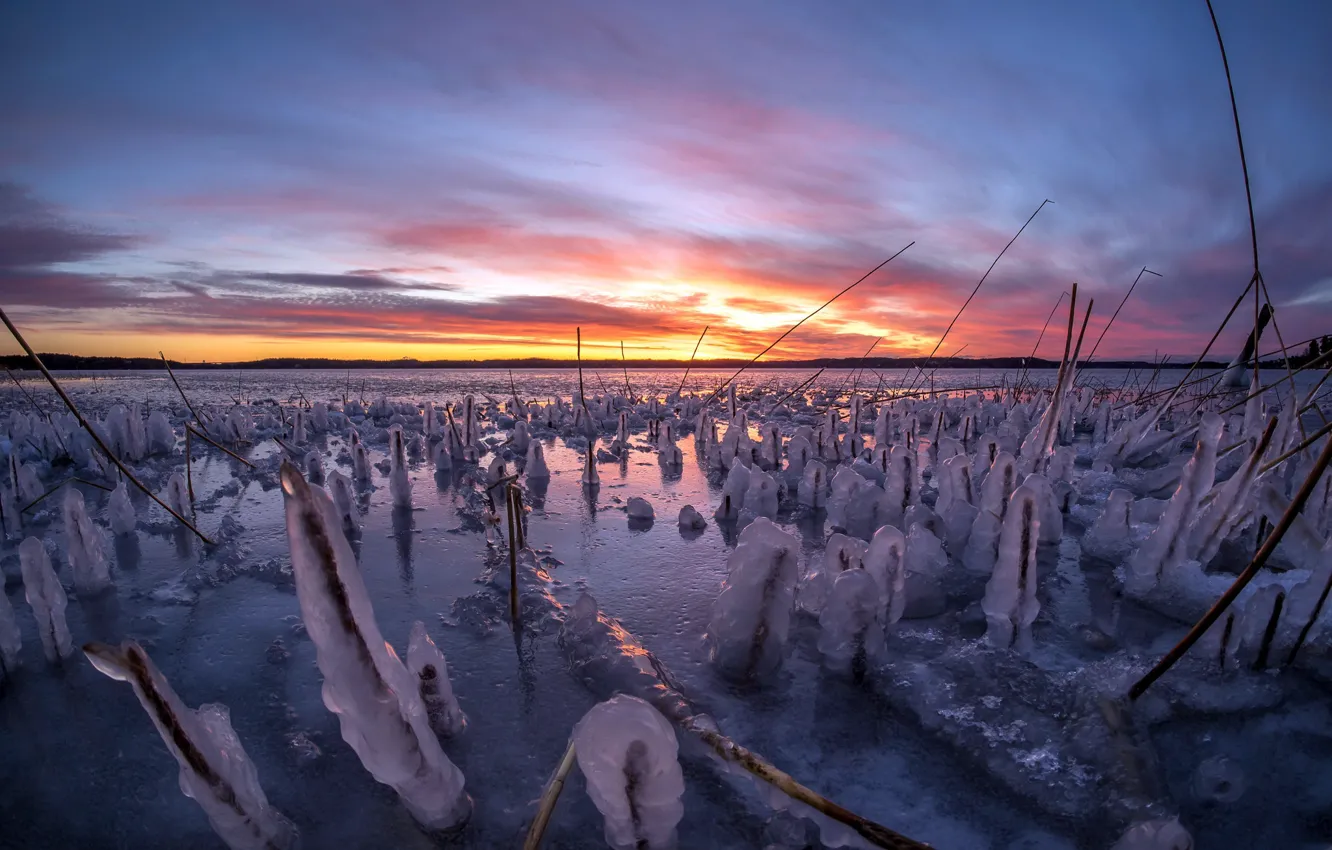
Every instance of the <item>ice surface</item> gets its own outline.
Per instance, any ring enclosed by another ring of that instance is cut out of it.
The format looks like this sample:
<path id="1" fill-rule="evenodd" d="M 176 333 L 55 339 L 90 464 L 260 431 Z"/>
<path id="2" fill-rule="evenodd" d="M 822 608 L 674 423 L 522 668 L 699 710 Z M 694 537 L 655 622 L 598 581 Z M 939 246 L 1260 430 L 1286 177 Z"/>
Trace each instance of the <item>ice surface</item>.
<path id="1" fill-rule="evenodd" d="M 713 661 L 724 671 L 734 675 L 749 676 L 768 671 L 780 665 L 789 628 L 798 569 L 799 542 L 765 518 L 758 518 L 741 532 L 738 544 L 727 559 L 728 575 L 712 608 L 708 629 Z"/>
<path id="2" fill-rule="evenodd" d="M 136 513 L 128 493 L 127 483 L 123 480 L 117 484 L 112 493 L 108 503 L 108 512 L 109 524 L 114 534 L 119 535 L 133 534 L 137 524 Z"/>
<path id="3" fill-rule="evenodd" d="M 34 537 L 28 537 L 19 545 L 19 554 L 26 599 L 32 609 L 47 660 L 53 663 L 72 654 L 74 648 L 72 639 L 66 620 L 67 596 L 54 571 L 48 553 L 40 540 Z"/>
<path id="4" fill-rule="evenodd" d="M 93 523 L 88 514 L 82 493 L 75 487 L 67 486 L 63 499 L 64 534 L 67 559 L 72 571 L 75 588 L 80 594 L 94 595 L 103 591 L 111 585 L 110 570 L 105 551 L 101 532 Z"/>
<path id="5" fill-rule="evenodd" d="M 1025 650 L 1031 647 L 1031 625 L 1041 609 L 1036 597 L 1037 577 L 1036 551 L 1039 533 L 1039 495 L 1025 483 L 1012 494 L 999 542 L 999 552 L 992 576 L 987 584 L 982 606 L 987 620 L 987 638 L 992 646 L 1001 649 L 1012 647 Z"/>
<path id="6" fill-rule="evenodd" d="M 126 641 L 119 647 L 90 643 L 84 650 L 94 666 L 112 679 L 129 682 L 169 750 L 180 766 L 180 790 L 200 804 L 218 836 L 233 850 L 286 850 L 298 845 L 298 835 L 292 823 L 270 805 L 258 781 L 257 772 L 232 727 L 226 706 L 215 704 L 202 705 L 196 712 L 187 708 L 142 648 L 135 641 Z"/>
<path id="7" fill-rule="evenodd" d="M 361 573 L 331 501 L 323 491 L 309 486 L 294 466 L 284 462 L 281 473 L 294 578 L 305 628 L 315 645 L 317 663 L 324 678 L 323 703 L 338 717 L 344 738 L 374 778 L 394 788 L 417 821 L 429 829 L 451 829 L 468 819 L 472 804 L 464 789 L 463 775 L 444 754 L 430 725 L 425 706 L 414 678 L 381 636 Z"/>
<path id="8" fill-rule="evenodd" d="M 672 850 L 676 845 L 676 828 L 684 814 L 684 781 L 678 758 L 678 743 L 669 722 L 650 704 L 633 696 L 620 695 L 594 706 L 574 728 L 573 739 L 578 765 L 587 782 L 588 794 L 605 820 L 605 841 L 616 850 Z"/>
<path id="9" fill-rule="evenodd" d="M 452 737 L 461 733 L 466 727 L 466 717 L 454 695 L 445 658 L 429 635 L 423 622 L 415 621 L 411 629 L 407 653 L 407 666 L 416 677 L 419 684 L 419 691 L 427 713 L 431 729 L 439 736 Z"/>

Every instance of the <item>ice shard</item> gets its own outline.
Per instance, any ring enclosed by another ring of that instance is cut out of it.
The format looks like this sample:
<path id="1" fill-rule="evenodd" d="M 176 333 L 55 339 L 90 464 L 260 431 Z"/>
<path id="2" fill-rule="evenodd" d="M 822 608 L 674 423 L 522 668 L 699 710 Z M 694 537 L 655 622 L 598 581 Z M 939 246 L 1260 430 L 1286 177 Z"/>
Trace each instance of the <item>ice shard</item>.
<path id="1" fill-rule="evenodd" d="M 26 598 L 33 611 L 46 658 L 53 663 L 72 654 L 74 646 L 66 621 L 67 596 L 54 571 L 48 553 L 40 540 L 29 536 L 19 546 L 20 563 Z"/>
<path id="2" fill-rule="evenodd" d="M 657 709 L 637 697 L 620 694 L 593 707 L 574 728 L 573 741 L 580 770 L 586 779 L 588 794 L 604 818 L 606 843 L 615 850 L 673 850 L 676 846 L 676 828 L 683 815 L 684 780 L 678 759 L 678 745 L 673 728 Z"/>
<path id="3" fill-rule="evenodd" d="M 110 497 L 108 505 L 108 516 L 110 526 L 114 534 L 120 535 L 132 534 L 136 528 L 136 513 L 128 493 L 126 482 L 122 480 L 117 485 Z"/>
<path id="4" fill-rule="evenodd" d="M 393 787 L 417 821 L 429 829 L 451 829 L 467 821 L 472 803 L 465 791 L 463 775 L 444 754 L 432 729 L 416 680 L 381 635 L 361 573 L 330 499 L 322 490 L 310 487 L 293 465 L 284 462 L 281 475 L 293 572 L 304 624 L 316 650 L 316 662 L 324 677 L 323 696 L 326 707 L 338 716 L 344 740 L 352 747 L 368 771 L 379 781 Z"/>
<path id="5" fill-rule="evenodd" d="M 72 571 L 75 586 L 80 594 L 91 595 L 101 592 L 111 585 L 109 565 L 105 553 L 101 534 L 88 515 L 82 493 L 72 486 L 67 486 L 63 502 L 63 513 L 67 559 Z"/>
<path id="6" fill-rule="evenodd" d="M 1038 494 L 1025 483 L 1012 494 L 999 542 L 999 552 L 992 576 L 986 586 L 982 607 L 987 619 L 987 638 L 993 646 L 1003 649 L 1014 647 L 1023 651 L 1031 647 L 1031 626 L 1041 608 L 1036 598 L 1037 573 L 1036 554 L 1040 520 Z"/>
<path id="7" fill-rule="evenodd" d="M 772 670 L 780 665 L 788 633 L 798 571 L 799 541 L 765 518 L 758 518 L 741 532 L 738 545 L 728 558 L 728 575 L 712 608 L 708 629 L 712 660 L 726 673 L 746 677 Z"/>
<path id="8" fill-rule="evenodd" d="M 219 704 L 202 705 L 197 711 L 187 708 L 137 642 L 127 640 L 118 647 L 90 642 L 83 649 L 93 666 L 114 680 L 129 682 L 169 750 L 180 766 L 180 790 L 200 804 L 216 833 L 231 850 L 287 850 L 298 845 L 298 834 L 292 823 L 270 805 L 258 781 L 257 773 L 230 723 L 228 708 Z"/>
<path id="9" fill-rule="evenodd" d="M 416 620 L 411 629 L 407 655 L 407 667 L 416 677 L 421 698 L 425 707 L 431 729 L 439 736 L 452 737 L 461 733 L 466 727 L 466 717 L 453 693 L 445 658 L 427 632 L 423 622 Z"/>

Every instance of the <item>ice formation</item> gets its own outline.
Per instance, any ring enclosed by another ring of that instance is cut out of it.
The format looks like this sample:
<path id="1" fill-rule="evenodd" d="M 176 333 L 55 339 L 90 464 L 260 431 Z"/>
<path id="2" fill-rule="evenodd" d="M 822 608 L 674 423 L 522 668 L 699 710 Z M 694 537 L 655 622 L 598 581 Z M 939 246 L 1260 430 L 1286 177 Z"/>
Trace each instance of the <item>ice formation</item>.
<path id="1" fill-rule="evenodd" d="M 1036 598 L 1037 573 L 1036 552 L 1040 526 L 1038 494 L 1025 483 L 1013 493 L 1000 537 L 998 555 L 992 576 L 986 586 L 982 607 L 987 619 L 987 638 L 993 646 L 1003 649 L 1014 647 L 1023 651 L 1031 646 L 1031 625 L 1039 612 L 1040 605 Z"/>
<path id="2" fill-rule="evenodd" d="M 1134 499 L 1132 492 L 1121 488 L 1116 488 L 1110 492 L 1098 517 L 1081 541 L 1081 550 L 1095 557 L 1116 561 L 1130 550 L 1132 545 L 1131 532 L 1131 515 Z"/>
<path id="3" fill-rule="evenodd" d="M 293 412 L 292 416 L 291 433 L 291 440 L 293 444 L 298 446 L 306 442 L 306 415 L 304 409 L 297 407 Z"/>
<path id="4" fill-rule="evenodd" d="M 111 582 L 109 565 L 105 553 L 101 534 L 88 515 L 82 493 L 76 487 L 70 486 L 65 489 L 63 504 L 63 513 L 67 559 L 72 571 L 76 590 L 81 594 L 88 595 L 97 594 L 109 587 Z"/>
<path id="5" fill-rule="evenodd" d="M 16 452 L 10 454 L 10 466 L 11 486 L 17 496 L 17 500 L 20 507 L 33 503 L 42 497 L 44 489 L 36 472 L 32 467 L 19 461 Z"/>
<path id="6" fill-rule="evenodd" d="M 151 413 L 147 420 L 146 435 L 146 450 L 149 455 L 168 455 L 174 450 L 176 437 L 169 420 L 163 411 L 158 410 Z"/>
<path id="7" fill-rule="evenodd" d="M 20 563 L 26 598 L 33 611 L 47 660 L 53 663 L 73 653 L 73 642 L 66 621 L 67 596 L 54 571 L 48 553 L 40 540 L 29 536 L 19 546 Z"/>
<path id="8" fill-rule="evenodd" d="M 876 531 L 862 559 L 862 567 L 875 581 L 878 592 L 876 612 L 881 628 L 885 631 L 902 617 L 906 602 L 905 586 L 906 574 L 907 540 L 900 530 L 892 526 L 883 526 Z"/>
<path id="9" fill-rule="evenodd" d="M 177 470 L 169 477 L 163 500 L 169 508 L 179 515 L 188 519 L 191 514 L 191 501 L 185 476 Z"/>
<path id="10" fill-rule="evenodd" d="M 630 521 L 651 522 L 654 518 L 654 512 L 651 503 L 647 500 L 641 497 L 634 496 L 629 498 L 627 505 L 627 513 Z"/>
<path id="11" fill-rule="evenodd" d="M 361 573 L 330 499 L 322 490 L 310 487 L 293 465 L 284 462 L 281 472 L 293 572 L 304 624 L 316 650 L 316 660 L 324 679 L 323 693 L 325 705 L 338 716 L 344 738 L 376 780 L 393 787 L 417 821 L 429 829 L 449 829 L 459 826 L 470 816 L 471 802 L 465 791 L 463 775 L 444 754 L 432 729 L 416 680 L 381 636 Z"/>
<path id="12" fill-rule="evenodd" d="M 544 450 L 542 444 L 536 440 L 532 440 L 528 447 L 524 472 L 529 480 L 536 479 L 549 479 L 550 473 L 544 457 Z"/>
<path id="13" fill-rule="evenodd" d="M 359 516 L 355 504 L 355 495 L 351 481 L 344 474 L 337 470 L 332 470 L 326 477 L 326 487 L 330 493 L 337 512 L 343 524 L 344 529 L 354 530 L 359 528 Z"/>
<path id="14" fill-rule="evenodd" d="M 117 485 L 110 496 L 108 504 L 108 516 L 110 526 L 114 534 L 119 535 L 131 534 L 135 531 L 137 522 L 135 510 L 129 496 L 126 483 L 123 479 Z"/>
<path id="15" fill-rule="evenodd" d="M 765 518 L 759 518 L 745 528 L 727 561 L 728 575 L 712 608 L 708 631 L 713 660 L 723 671 L 740 676 L 752 676 L 780 666 L 789 628 L 798 570 L 799 541 Z"/>
<path id="16" fill-rule="evenodd" d="M 973 524 L 963 556 L 963 563 L 973 572 L 988 574 L 992 571 L 998 555 L 999 540 L 1012 493 L 1017 486 L 1017 464 L 1012 455 L 1005 451 L 997 455 L 982 485 L 979 511 Z"/>
<path id="17" fill-rule="evenodd" d="M 227 706 L 209 703 L 194 710 L 187 708 L 140 646 L 130 639 L 116 647 L 91 642 L 83 650 L 94 666 L 111 679 L 129 682 L 180 768 L 179 784 L 183 793 L 198 802 L 218 836 L 233 850 L 286 850 L 298 846 L 298 834 L 293 824 L 267 802 L 255 769 L 231 725 Z"/>
<path id="18" fill-rule="evenodd" d="M 425 707 L 431 728 L 439 736 L 452 737 L 461 733 L 466 725 L 466 717 L 453 693 L 445 658 L 427 632 L 423 622 L 416 620 L 411 629 L 407 655 L 407 667 L 417 678 L 421 698 Z"/>
<path id="19" fill-rule="evenodd" d="M 691 505 L 684 505 L 679 512 L 678 522 L 680 529 L 684 531 L 701 530 L 707 527 L 706 519 Z"/>
<path id="20" fill-rule="evenodd" d="M 304 462 L 305 473 L 312 483 L 321 484 L 324 482 L 324 472 L 321 453 L 316 450 L 311 450 L 305 455 Z"/>
<path id="21" fill-rule="evenodd" d="M 684 781 L 678 758 L 678 743 L 670 723 L 650 704 L 634 696 L 618 695 L 593 707 L 574 728 L 573 739 L 578 765 L 586 780 L 589 795 L 605 820 L 605 840 L 613 850 L 673 850 L 676 846 L 676 828 L 684 813 L 683 801 Z"/>
<path id="22" fill-rule="evenodd" d="M 1128 829 L 1110 850 L 1193 850 L 1193 839 L 1176 817 L 1139 822 Z"/>
<path id="23" fill-rule="evenodd" d="M 408 476 L 403 433 L 401 427 L 394 425 L 389 430 L 390 480 L 390 489 L 394 507 L 400 509 L 410 509 L 412 505 L 412 484 Z"/>
<path id="24" fill-rule="evenodd" d="M 734 521 L 739 519 L 740 515 L 749 486 L 750 472 L 749 468 L 737 462 L 729 470 L 723 486 L 721 499 L 718 507 L 714 513 L 714 517 L 721 521 Z"/>
<path id="25" fill-rule="evenodd" d="M 431 459 L 437 472 L 445 472 L 450 470 L 452 466 L 452 460 L 446 444 L 442 439 L 433 443 L 430 449 Z"/>
<path id="26" fill-rule="evenodd" d="M 837 574 L 819 617 L 820 632 L 817 645 L 829 667 L 842 670 L 849 668 L 859 675 L 863 675 L 867 662 L 876 663 L 883 654 L 884 638 L 879 611 L 879 588 L 874 578 L 863 569 L 850 569 Z"/>
<path id="27" fill-rule="evenodd" d="M 807 575 L 799 590 L 799 604 L 801 608 L 815 615 L 819 614 L 835 580 L 843 571 L 863 568 L 863 560 L 868 548 L 865 542 L 841 533 L 832 533 L 827 542 L 821 567 Z"/>
<path id="28" fill-rule="evenodd" d="M 822 462 L 817 460 L 810 460 L 803 468 L 803 473 L 798 487 L 797 494 L 799 504 L 814 509 L 822 509 L 827 505 L 828 491 L 828 480 L 826 468 Z M 793 438 L 792 444 L 796 443 Z"/>
<path id="29" fill-rule="evenodd" d="M 1200 501 L 1213 484 L 1215 475 L 1217 446 L 1224 424 L 1217 414 L 1209 412 L 1204 415 L 1197 436 L 1197 442 L 1193 455 L 1184 468 L 1179 485 L 1166 508 L 1158 525 L 1131 558 L 1127 566 L 1125 588 L 1131 594 L 1143 594 L 1155 587 L 1163 575 L 1175 569 L 1188 555 L 1189 524 L 1196 516 Z"/>
<path id="30" fill-rule="evenodd" d="M 755 469 L 749 472 L 747 485 L 743 499 L 741 514 L 741 521 L 758 517 L 776 518 L 779 501 L 777 484 L 770 474 Z"/>
<path id="31" fill-rule="evenodd" d="M 371 479 L 371 465 L 365 445 L 357 439 L 353 431 L 352 457 L 353 461 L 353 473 L 356 480 L 362 483 L 368 483 Z"/>
<path id="32" fill-rule="evenodd" d="M 589 439 L 581 481 L 585 488 L 599 487 L 600 481 L 599 474 L 596 468 L 595 453 L 596 455 L 595 439 Z"/>

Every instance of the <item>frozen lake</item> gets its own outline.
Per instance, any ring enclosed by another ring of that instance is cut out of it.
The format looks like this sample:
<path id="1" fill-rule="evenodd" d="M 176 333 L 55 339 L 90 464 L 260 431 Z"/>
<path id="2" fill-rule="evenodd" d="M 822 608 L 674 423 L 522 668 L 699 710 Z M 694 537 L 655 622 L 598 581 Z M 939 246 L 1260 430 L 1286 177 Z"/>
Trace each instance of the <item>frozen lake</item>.
<path id="1" fill-rule="evenodd" d="M 966 576 L 953 552 L 940 611 L 899 622 L 887 645 L 895 661 L 857 680 L 822 664 L 817 618 L 797 613 L 780 673 L 756 685 L 719 677 L 703 637 L 739 530 L 713 520 L 726 472 L 711 468 L 692 435 L 680 436 L 681 467 L 660 466 L 639 413 L 625 457 L 597 464 L 601 486 L 591 495 L 581 485 L 585 439 L 538 430 L 552 475 L 545 487 L 521 480 L 530 506 L 526 540 L 551 576 L 553 597 L 567 608 L 586 590 L 669 669 L 680 690 L 734 739 L 845 807 L 941 850 L 1061 850 L 1111 847 L 1127 824 L 1107 805 L 1079 803 L 1115 791 L 1096 776 L 1118 756 L 1084 757 L 1086 789 L 1068 791 L 1073 761 L 1033 718 L 1079 719 L 1047 704 L 1055 693 L 1072 705 L 1102 677 L 1108 688 L 1133 679 L 1188 631 L 1184 619 L 1121 597 L 1111 563 L 1082 553 L 1078 544 L 1113 486 L 1127 486 L 1149 502 L 1151 484 L 1122 472 L 1114 481 L 1091 474 L 1090 433 L 1077 433 L 1072 503 L 1060 541 L 1041 546 L 1035 646 L 1017 673 L 981 644 L 987 625 L 979 605 L 986 577 Z M 22 631 L 21 667 L 8 672 L 0 691 L 0 848 L 222 847 L 199 807 L 180 793 L 176 765 L 128 686 L 103 676 L 78 652 L 59 666 L 47 665 L 24 593 L 16 545 L 29 534 L 43 540 L 70 595 L 68 621 L 75 643 L 139 641 L 187 705 L 224 703 L 271 803 L 299 827 L 305 847 L 441 847 L 417 826 L 392 790 L 366 773 L 320 698 L 321 677 L 294 590 L 276 463 L 283 450 L 266 433 L 238 450 L 258 472 L 197 441 L 192 472 L 199 528 L 222 545 L 205 547 L 131 487 L 139 530 L 114 537 L 107 528 L 107 492 L 78 482 L 112 562 L 113 590 L 83 599 L 70 586 L 58 493 L 28 513 L 0 548 L 6 590 Z M 553 629 L 526 629 L 516 641 L 503 608 L 494 617 L 458 600 L 488 591 L 478 577 L 507 565 L 507 553 L 488 545 L 479 521 L 475 465 L 437 474 L 428 455 L 410 461 L 414 508 L 394 511 L 385 472 L 378 468 L 359 498 L 361 533 L 353 542 L 379 627 L 402 656 L 412 624 L 421 620 L 445 655 L 468 729 L 442 747 L 463 772 L 476 809 L 466 829 L 443 846 L 520 847 L 541 792 L 579 719 L 602 698 L 573 676 Z M 1202 850 L 1238 847 L 1316 848 L 1332 842 L 1332 744 L 1325 643 L 1311 642 L 1308 668 L 1224 678 L 1191 668 L 1169 675 L 1181 693 L 1194 680 L 1250 696 L 1241 708 L 1218 696 L 1214 712 L 1164 686 L 1143 720 L 1159 763 L 1161 814 L 1179 814 Z M 510 401 L 507 371 L 178 372 L 191 402 L 220 416 L 238 401 L 258 411 L 355 400 L 458 405 L 466 394 Z M 774 813 L 752 788 L 727 776 L 702 747 L 681 738 L 685 788 L 681 848 L 804 847 L 803 828 Z M 87 414 L 102 417 L 117 403 L 167 411 L 179 438 L 189 414 L 164 372 L 65 376 L 65 386 Z M 603 848 L 602 821 L 575 770 L 545 835 L 547 848 Z M 801 572 L 821 567 L 831 527 L 824 512 L 798 507 L 793 486 L 774 521 L 799 539 Z M 513 386 L 524 401 L 577 394 L 575 371 L 514 371 Z M 758 389 L 767 407 L 813 373 L 755 369 L 741 378 L 741 402 Z M 301 451 L 319 451 L 324 468 L 351 475 L 348 430 L 311 431 Z M 891 387 L 901 375 L 826 371 L 808 392 Z M 183 464 L 183 439 L 171 457 L 144 459 L 133 467 L 156 493 Z M 681 373 L 643 369 L 627 375 L 635 395 L 675 393 Z M 935 389 L 1013 384 L 1016 373 L 938 373 Z M 1053 759 L 1060 768 L 1008 778 L 989 768 L 992 750 L 1011 761 Z M 585 376 L 587 395 L 624 392 L 625 375 L 603 369 Z M 387 461 L 384 420 L 358 426 L 374 464 Z M 1206 783 L 1209 764 L 1243 786 L 1237 799 L 1223 803 Z M 624 508 L 634 495 L 652 503 L 656 523 L 631 527 Z M 709 520 L 702 534 L 681 534 L 675 516 L 688 503 Z M 711 392 L 729 372 L 694 371 L 685 390 Z M 33 411 L 12 384 L 0 392 L 0 414 Z M 1008 692 L 983 693 L 987 679 L 960 679 L 968 665 L 1007 682 Z M 1135 376 L 1092 369 L 1093 385 L 1116 389 Z M 54 394 L 31 378 L 23 383 L 48 410 L 61 410 Z M 510 431 L 488 410 L 482 436 L 499 444 Z M 49 487 L 72 472 L 28 457 Z M 1089 624 L 1115 623 L 1107 641 L 1087 638 Z M 972 703 L 993 708 L 993 715 L 965 714 Z M 1053 372 L 1031 375 L 1042 386 L 1053 384 Z"/>

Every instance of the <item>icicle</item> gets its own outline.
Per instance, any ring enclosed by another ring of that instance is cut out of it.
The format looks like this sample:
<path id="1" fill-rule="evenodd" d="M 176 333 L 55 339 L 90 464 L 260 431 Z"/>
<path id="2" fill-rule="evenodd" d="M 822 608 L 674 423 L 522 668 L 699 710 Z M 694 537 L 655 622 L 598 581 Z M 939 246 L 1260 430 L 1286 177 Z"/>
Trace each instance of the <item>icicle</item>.
<path id="1" fill-rule="evenodd" d="M 19 546 L 20 563 L 26 598 L 33 611 L 44 652 L 48 662 L 54 663 L 72 654 L 74 646 L 66 621 L 67 596 L 56 575 L 47 552 L 39 539 L 29 536 Z"/>
<path id="2" fill-rule="evenodd" d="M 821 568 L 809 573 L 800 586 L 798 601 L 801 608 L 817 616 L 822 610 L 833 583 L 843 571 L 863 568 L 868 546 L 864 541 L 839 533 L 833 533 L 828 539 Z"/>
<path id="3" fill-rule="evenodd" d="M 1188 546 L 1188 524 L 1196 515 L 1200 500 L 1212 485 L 1215 473 L 1217 444 L 1224 424 L 1218 415 L 1209 412 L 1205 414 L 1197 434 L 1197 444 L 1193 455 L 1184 468 L 1179 485 L 1163 513 L 1160 523 L 1130 560 L 1126 574 L 1126 588 L 1131 595 L 1144 593 L 1155 587 L 1163 574 L 1172 570 L 1184 560 Z"/>
<path id="4" fill-rule="evenodd" d="M 411 629 L 407 655 L 407 667 L 415 676 L 419 685 L 419 692 L 426 711 L 431 729 L 439 736 L 450 737 L 458 735 L 466 728 L 466 717 L 453 693 L 445 658 L 427 632 L 424 623 L 416 620 Z"/>
<path id="5" fill-rule="evenodd" d="M 381 636 L 364 582 L 331 500 L 323 491 L 309 486 L 294 466 L 284 462 L 281 472 L 293 572 L 304 624 L 316 650 L 316 661 L 324 677 L 323 695 L 326 707 L 338 716 L 345 741 L 352 747 L 368 771 L 378 780 L 393 787 L 419 823 L 430 829 L 448 829 L 461 825 L 472 811 L 461 773 L 444 754 L 432 729 L 416 680 Z"/>
<path id="6" fill-rule="evenodd" d="M 104 550 L 101 534 L 88 515 L 82 493 L 70 485 L 65 489 L 63 512 L 67 558 L 73 574 L 75 586 L 80 594 L 93 595 L 105 590 L 111 583 L 109 567 Z"/>
<path id="7" fill-rule="evenodd" d="M 131 534 L 135 531 L 137 523 L 136 513 L 129 496 L 126 483 L 122 480 L 117 485 L 110 497 L 108 507 L 109 524 L 114 534 L 119 535 Z"/>
<path id="8" fill-rule="evenodd" d="M 1025 483 L 1012 494 L 999 543 L 999 553 L 992 576 L 986 586 L 982 607 L 987 619 L 987 639 L 995 648 L 1005 649 L 1013 647 L 1023 652 L 1031 647 L 1031 626 L 1041 608 L 1036 598 L 1037 571 L 1036 552 L 1039 533 L 1038 494 Z"/>
<path id="9" fill-rule="evenodd" d="M 799 541 L 765 518 L 758 518 L 741 532 L 737 547 L 728 558 L 728 576 L 712 608 L 708 631 L 712 659 L 723 671 L 744 676 L 756 675 L 780 666 L 788 632 L 798 570 Z"/>
<path id="10" fill-rule="evenodd" d="M 678 745 L 673 727 L 654 707 L 637 697 L 620 694 L 593 707 L 574 728 L 573 744 L 580 769 L 586 779 L 588 794 L 605 820 L 604 834 L 607 844 L 615 850 L 673 850 L 676 846 L 676 828 L 683 815 L 684 780 L 678 759 Z"/>
<path id="11" fill-rule="evenodd" d="M 179 784 L 183 793 L 198 802 L 218 836 L 233 850 L 286 850 L 298 845 L 298 834 L 291 822 L 269 804 L 258 781 L 257 772 L 232 727 L 227 706 L 209 703 L 194 711 L 186 707 L 140 646 L 133 641 L 126 641 L 119 647 L 90 643 L 83 649 L 93 666 L 114 680 L 129 682 L 180 768 Z"/>
<path id="12" fill-rule="evenodd" d="M 403 433 L 400 426 L 394 425 L 389 428 L 390 482 L 390 490 L 394 507 L 398 509 L 410 509 L 412 505 L 412 484 L 408 476 Z"/>

